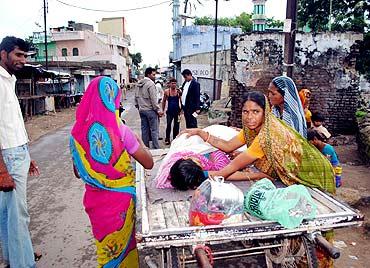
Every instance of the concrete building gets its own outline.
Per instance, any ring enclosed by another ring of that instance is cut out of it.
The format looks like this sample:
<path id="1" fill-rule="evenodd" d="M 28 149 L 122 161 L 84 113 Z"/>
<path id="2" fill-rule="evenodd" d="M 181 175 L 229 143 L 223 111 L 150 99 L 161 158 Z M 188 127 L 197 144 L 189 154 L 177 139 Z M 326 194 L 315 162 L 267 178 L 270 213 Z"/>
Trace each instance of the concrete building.
<path id="1" fill-rule="evenodd" d="M 123 80 L 128 81 L 129 75 L 127 60 L 128 56 L 128 47 L 130 43 L 130 36 L 114 36 L 110 34 L 94 32 L 92 25 L 80 23 L 68 22 L 68 26 L 52 28 L 50 30 L 48 49 L 48 56 L 49 68 L 58 71 L 68 72 L 74 76 L 76 80 L 76 92 L 83 92 L 93 77 L 100 75 L 106 75 L 110 76 L 120 84 Z M 41 63 L 45 60 L 44 56 L 43 39 L 40 33 L 34 33 L 33 37 L 33 41 L 39 52 L 35 60 Z"/>
<path id="2" fill-rule="evenodd" d="M 123 38 L 127 36 L 126 33 L 126 21 L 124 17 L 114 17 L 112 18 L 103 18 L 102 21 L 98 22 L 98 32 L 120 37 Z"/>
<path id="3" fill-rule="evenodd" d="M 252 18 L 253 24 L 253 31 L 265 31 L 266 27 L 266 21 L 265 8 L 265 4 L 267 0 L 252 0 L 254 7 Z"/>
<path id="4" fill-rule="evenodd" d="M 193 25 L 191 26 L 187 26 L 182 28 L 181 33 L 181 57 L 193 55 L 203 53 L 214 52 L 214 26 L 205 26 Z M 219 26 L 217 29 L 217 51 L 230 50 L 231 38 L 231 34 L 241 34 L 242 32 L 241 28 Z"/>
<path id="5" fill-rule="evenodd" d="M 181 82 L 181 70 L 186 68 L 191 70 L 194 74 L 194 77 L 213 78 L 213 62 L 214 40 L 214 26 L 206 26 L 192 25 L 190 26 L 186 26 L 181 28 L 179 41 L 176 47 L 177 51 L 171 55 L 176 55 L 176 58 L 170 58 L 170 60 L 175 66 L 177 70 L 176 75 L 177 80 Z M 219 26 L 217 30 L 217 43 L 218 59 L 217 63 L 219 66 L 216 79 L 224 80 L 222 78 L 228 77 L 224 72 L 224 71 L 228 72 L 225 67 L 224 55 L 230 50 L 231 44 L 230 40 L 233 34 L 241 34 L 242 32 L 241 28 Z"/>

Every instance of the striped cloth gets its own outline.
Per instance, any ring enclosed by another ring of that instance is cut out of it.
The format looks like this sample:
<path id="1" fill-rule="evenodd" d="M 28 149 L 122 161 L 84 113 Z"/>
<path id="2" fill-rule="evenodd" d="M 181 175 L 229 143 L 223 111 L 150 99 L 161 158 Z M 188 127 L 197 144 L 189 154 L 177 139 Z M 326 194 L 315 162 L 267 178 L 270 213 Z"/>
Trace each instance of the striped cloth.
<path id="1" fill-rule="evenodd" d="M 288 77 L 284 76 L 278 76 L 280 77 L 275 77 L 272 81 L 275 86 L 284 92 L 284 108 L 282 118 L 283 122 L 284 121 L 298 132 L 304 137 L 307 138 L 307 127 L 303 109 L 296 86 L 292 79 Z M 273 113 L 276 117 L 281 118 L 280 113 L 278 107 L 274 106 L 272 110 Z"/>

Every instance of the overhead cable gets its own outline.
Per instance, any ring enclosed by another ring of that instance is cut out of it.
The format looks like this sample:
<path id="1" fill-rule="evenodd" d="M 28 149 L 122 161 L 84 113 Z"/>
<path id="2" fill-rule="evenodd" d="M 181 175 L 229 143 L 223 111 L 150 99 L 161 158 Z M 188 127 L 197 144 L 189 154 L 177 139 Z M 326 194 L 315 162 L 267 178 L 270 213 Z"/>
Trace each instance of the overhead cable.
<path id="1" fill-rule="evenodd" d="M 159 3 L 146 6 L 139 7 L 135 8 L 117 10 L 107 10 L 95 9 L 78 6 L 64 2 L 60 0 L 55 0 L 58 2 L 64 5 L 76 8 L 90 11 L 103 12 L 111 12 L 109 13 L 116 12 L 125 12 L 138 10 L 145 9 L 161 5 L 163 4 L 173 2 L 171 1 L 164 1 Z"/>

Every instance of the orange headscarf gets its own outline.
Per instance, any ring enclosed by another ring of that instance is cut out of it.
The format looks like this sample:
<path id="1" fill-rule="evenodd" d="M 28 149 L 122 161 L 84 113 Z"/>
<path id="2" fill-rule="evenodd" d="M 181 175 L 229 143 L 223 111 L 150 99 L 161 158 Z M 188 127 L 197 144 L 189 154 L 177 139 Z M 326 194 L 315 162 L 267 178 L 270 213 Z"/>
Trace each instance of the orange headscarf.
<path id="1" fill-rule="evenodd" d="M 307 107 L 305 106 L 309 104 L 307 103 L 310 98 L 311 94 L 311 91 L 307 89 L 301 89 L 299 92 L 299 97 L 302 103 L 303 108 L 309 108 Z"/>

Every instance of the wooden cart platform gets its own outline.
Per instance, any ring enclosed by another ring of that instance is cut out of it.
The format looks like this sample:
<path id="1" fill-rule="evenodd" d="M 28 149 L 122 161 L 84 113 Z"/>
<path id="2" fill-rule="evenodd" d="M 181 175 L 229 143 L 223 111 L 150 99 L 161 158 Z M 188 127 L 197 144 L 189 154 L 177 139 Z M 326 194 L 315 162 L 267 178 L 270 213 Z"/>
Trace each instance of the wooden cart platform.
<path id="1" fill-rule="evenodd" d="M 146 185 L 145 180 L 151 179 L 146 177 L 145 171 L 141 165 L 137 163 L 136 170 L 137 196 L 137 222 L 138 248 L 145 248 L 150 247 L 159 248 L 188 246 L 196 244 L 213 243 L 224 243 L 232 241 L 239 241 L 265 239 L 278 237 L 295 236 L 308 233 L 358 225 L 362 224 L 363 216 L 359 212 L 346 204 L 337 200 L 332 196 L 317 189 L 308 189 L 317 206 L 318 210 L 318 214 L 316 218 L 312 220 L 305 220 L 299 227 L 292 229 L 286 229 L 276 222 L 262 220 L 245 213 L 242 215 L 236 215 L 225 221 L 221 225 L 205 226 L 189 226 L 189 220 L 188 216 L 190 201 L 174 201 L 155 204 L 148 202 Z M 153 156 L 155 159 L 166 154 L 166 149 L 152 150 Z"/>

